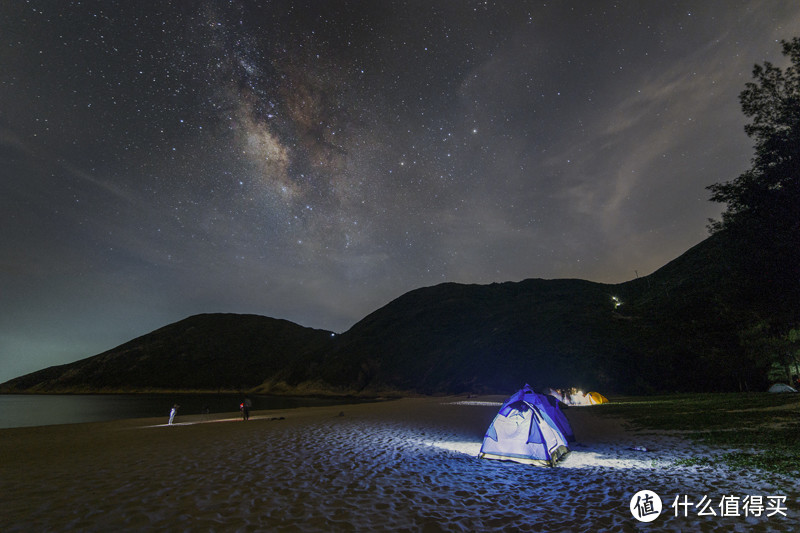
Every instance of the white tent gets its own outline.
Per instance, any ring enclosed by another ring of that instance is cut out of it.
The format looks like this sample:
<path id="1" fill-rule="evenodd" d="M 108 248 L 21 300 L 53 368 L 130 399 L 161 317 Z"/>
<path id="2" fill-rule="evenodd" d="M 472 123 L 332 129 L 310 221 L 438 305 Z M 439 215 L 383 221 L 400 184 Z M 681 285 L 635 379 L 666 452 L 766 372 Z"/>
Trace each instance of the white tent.
<path id="1" fill-rule="evenodd" d="M 788 385 L 780 383 L 776 383 L 769 388 L 768 392 L 773 393 L 796 392 L 797 390 Z"/>
<path id="2" fill-rule="evenodd" d="M 532 390 L 529 385 L 527 385 L 505 402 L 486 432 L 479 455 L 482 458 L 510 461 L 539 466 L 554 466 L 557 461 L 568 452 L 567 438 L 548 412 L 547 399 Z M 572 431 L 567 420 L 563 418 L 564 427 L 571 435 Z"/>

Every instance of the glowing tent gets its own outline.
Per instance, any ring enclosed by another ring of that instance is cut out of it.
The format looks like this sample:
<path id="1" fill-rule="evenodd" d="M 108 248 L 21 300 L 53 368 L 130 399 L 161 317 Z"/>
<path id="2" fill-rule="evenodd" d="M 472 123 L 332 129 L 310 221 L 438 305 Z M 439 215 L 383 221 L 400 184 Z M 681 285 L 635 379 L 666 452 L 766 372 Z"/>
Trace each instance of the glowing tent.
<path id="1" fill-rule="evenodd" d="M 776 383 L 769 388 L 768 392 L 773 393 L 796 392 L 798 391 L 791 386 L 784 384 L 780 383 Z"/>
<path id="2" fill-rule="evenodd" d="M 599 393 L 595 392 L 589 392 L 585 395 L 589 402 L 587 402 L 591 405 L 606 403 L 609 401 L 606 397 Z"/>
<path id="3" fill-rule="evenodd" d="M 610 402 L 607 398 L 601 394 L 596 392 L 589 392 L 584 394 L 583 392 L 575 388 L 558 390 L 552 389 L 548 389 L 547 394 L 567 405 L 578 406 L 593 405 Z"/>
<path id="4" fill-rule="evenodd" d="M 544 406 L 550 402 L 543 396 L 534 391 L 527 385 L 503 404 L 487 431 L 479 454 L 480 458 L 512 461 L 540 466 L 552 466 L 569 451 L 566 438 Z M 563 422 L 569 425 L 562 413 L 557 411 L 563 418 Z"/>

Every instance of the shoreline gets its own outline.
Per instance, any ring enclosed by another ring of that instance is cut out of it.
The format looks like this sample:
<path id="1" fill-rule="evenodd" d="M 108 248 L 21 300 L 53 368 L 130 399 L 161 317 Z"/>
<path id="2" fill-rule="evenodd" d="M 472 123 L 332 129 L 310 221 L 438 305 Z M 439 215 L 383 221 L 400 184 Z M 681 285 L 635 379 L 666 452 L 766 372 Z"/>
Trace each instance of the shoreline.
<path id="1" fill-rule="evenodd" d="M 252 400 L 253 409 L 260 410 L 376 402 L 386 400 L 384 398 L 328 397 L 313 397 L 233 394 L 196 394 L 192 393 L 174 394 L 164 393 L 154 394 L 145 393 L 141 394 L 76 394 L 68 395 L 52 394 L 0 395 L 0 428 L 26 427 L 109 421 L 146 417 L 168 416 L 173 404 L 180 404 L 179 416 L 233 412 L 239 412 L 239 404 L 246 395 Z"/>
<path id="2" fill-rule="evenodd" d="M 623 419 L 609 419 L 588 406 L 564 409 L 579 441 L 555 469 L 476 459 L 484 433 L 505 397 L 487 396 L 469 398 L 460 397 L 404 398 L 391 401 L 254 411 L 246 423 L 235 413 L 219 413 L 219 420 L 190 420 L 190 415 L 175 419 L 185 425 L 165 426 L 166 417 L 0 430 L 0 481 L 15 490 L 0 492 L 0 531 L 79 529 L 85 531 L 134 531 L 143 529 L 357 531 L 472 531 L 496 529 L 561 530 L 635 529 L 637 525 L 628 508 L 632 496 L 640 489 L 652 489 L 664 499 L 665 512 L 658 518 L 659 530 L 676 531 L 701 528 L 705 531 L 785 530 L 800 517 L 800 492 L 796 479 L 753 472 L 737 472 L 723 467 L 674 465 L 676 460 L 716 451 L 695 446 L 680 436 L 655 435 L 627 428 Z M 673 516 L 669 505 L 678 493 L 697 501 L 704 494 L 718 499 L 724 495 L 785 494 L 788 516 L 736 517 Z M 647 447 L 648 453 L 631 450 L 635 446 Z"/>

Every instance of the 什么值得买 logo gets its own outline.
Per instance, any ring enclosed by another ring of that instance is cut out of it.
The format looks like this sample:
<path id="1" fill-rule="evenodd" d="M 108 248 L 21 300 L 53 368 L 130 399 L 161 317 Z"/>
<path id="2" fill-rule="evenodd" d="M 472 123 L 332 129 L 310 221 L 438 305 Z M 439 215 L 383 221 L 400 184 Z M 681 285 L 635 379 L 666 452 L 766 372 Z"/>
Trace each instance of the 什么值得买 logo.
<path id="1" fill-rule="evenodd" d="M 786 517 L 788 509 L 786 504 L 787 496 L 783 495 L 748 495 L 740 496 L 727 494 L 717 499 L 704 494 L 699 501 L 692 501 L 686 494 L 678 494 L 670 506 L 674 509 L 674 517 L 688 517 L 692 515 L 700 517 L 753 517 L 757 518 Z M 662 499 L 652 490 L 640 490 L 634 494 L 630 501 L 629 507 L 632 515 L 638 522 L 652 522 L 661 515 L 663 507 Z"/>
<path id="2" fill-rule="evenodd" d="M 641 522 L 651 522 L 657 518 L 661 514 L 662 508 L 662 502 L 660 497 L 655 492 L 648 490 L 640 490 L 631 498 L 630 505 L 630 509 L 631 513 L 635 519 Z"/>

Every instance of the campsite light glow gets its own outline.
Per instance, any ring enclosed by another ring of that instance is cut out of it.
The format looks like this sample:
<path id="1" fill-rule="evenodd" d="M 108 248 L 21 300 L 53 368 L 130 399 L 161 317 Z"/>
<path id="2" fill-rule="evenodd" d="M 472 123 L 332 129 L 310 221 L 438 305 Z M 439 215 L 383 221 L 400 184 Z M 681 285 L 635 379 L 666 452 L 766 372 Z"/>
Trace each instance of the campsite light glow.
<path id="1" fill-rule="evenodd" d="M 655 457 L 651 454 L 634 451 L 629 447 L 622 447 L 617 443 L 602 443 L 581 444 L 577 449 L 572 449 L 558 464 L 558 469 L 594 469 L 599 468 L 619 470 L 652 470 Z M 435 437 L 421 440 L 409 438 L 413 443 L 449 453 L 463 455 L 478 460 L 482 442 L 478 439 L 472 439 L 468 437 L 445 434 L 440 434 Z M 462 401 L 452 402 L 448 404 L 467 407 L 484 406 L 498 407 L 502 406 L 503 402 L 466 400 Z M 478 466 L 491 468 L 498 464 L 508 467 L 533 468 L 529 465 L 522 465 L 512 462 L 479 461 Z M 578 391 L 579 395 L 583 396 L 583 391 Z"/>
<path id="2" fill-rule="evenodd" d="M 570 451 L 558 465 L 557 469 L 570 469 L 601 468 L 619 470 L 652 470 L 653 457 L 648 454 L 636 453 L 625 450 L 620 450 L 618 446 L 600 445 L 598 449 L 575 449 Z M 422 444 L 451 453 L 461 454 L 478 460 L 481 442 L 477 441 L 453 440 L 443 439 L 423 441 Z M 501 462 L 500 464 L 509 467 L 513 465 L 524 468 L 536 468 L 511 462 Z"/>
<path id="3" fill-rule="evenodd" d="M 444 440 L 442 441 L 429 441 L 424 444 L 451 452 L 462 454 L 465 454 L 472 457 L 477 458 L 480 450 L 481 445 L 481 441 L 448 441 Z"/>

